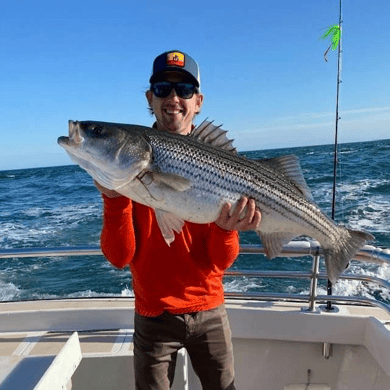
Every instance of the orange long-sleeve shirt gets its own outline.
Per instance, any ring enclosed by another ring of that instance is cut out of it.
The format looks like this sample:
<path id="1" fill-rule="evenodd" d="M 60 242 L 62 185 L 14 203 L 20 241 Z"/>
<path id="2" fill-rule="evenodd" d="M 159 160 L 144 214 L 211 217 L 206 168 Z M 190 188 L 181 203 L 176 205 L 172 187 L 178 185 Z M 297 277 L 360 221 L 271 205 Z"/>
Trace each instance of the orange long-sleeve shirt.
<path id="1" fill-rule="evenodd" d="M 182 232 L 175 235 L 175 239 L 171 246 L 167 245 L 163 238 L 157 223 L 153 209 L 123 197 L 115 198 L 109 198 L 103 195 L 104 203 L 103 226 L 101 237 L 101 247 L 105 256 L 115 267 L 122 268 L 129 265 L 133 276 L 133 287 L 135 295 L 135 308 L 138 313 L 145 316 L 156 316 L 166 311 L 176 314 L 188 313 L 213 309 L 224 302 L 224 294 L 222 280 L 224 272 L 234 261 L 237 257 L 239 252 L 239 241 L 237 231 L 225 231 L 213 223 L 209 224 L 197 224 L 185 222 Z"/>

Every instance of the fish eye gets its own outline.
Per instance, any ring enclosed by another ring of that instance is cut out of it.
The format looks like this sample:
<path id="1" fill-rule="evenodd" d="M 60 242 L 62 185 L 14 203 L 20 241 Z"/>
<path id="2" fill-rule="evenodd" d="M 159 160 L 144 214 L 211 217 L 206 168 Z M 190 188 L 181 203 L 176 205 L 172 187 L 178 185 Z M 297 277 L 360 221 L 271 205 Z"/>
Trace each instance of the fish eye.
<path id="1" fill-rule="evenodd" d="M 100 136 L 98 135 L 103 135 L 104 131 L 103 127 L 102 127 L 98 125 L 93 125 L 90 129 L 91 134 L 93 135 Z"/>

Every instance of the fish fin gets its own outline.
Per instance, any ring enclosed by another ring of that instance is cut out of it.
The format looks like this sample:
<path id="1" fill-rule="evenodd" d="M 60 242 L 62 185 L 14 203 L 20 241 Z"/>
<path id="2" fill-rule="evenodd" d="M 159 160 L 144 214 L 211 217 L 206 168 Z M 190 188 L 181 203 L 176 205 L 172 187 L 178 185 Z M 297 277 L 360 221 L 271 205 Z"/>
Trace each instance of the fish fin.
<path id="1" fill-rule="evenodd" d="M 347 267 L 349 262 L 367 241 L 371 241 L 375 239 L 371 234 L 365 232 L 348 229 L 344 227 L 339 227 L 340 231 L 340 234 L 335 245 L 331 248 L 326 248 L 323 246 L 324 257 L 329 280 L 334 284 L 340 275 Z"/>
<path id="2" fill-rule="evenodd" d="M 175 239 L 174 231 L 180 233 L 185 222 L 180 218 L 171 213 L 160 209 L 155 210 L 156 219 L 163 237 L 169 247 Z"/>
<path id="3" fill-rule="evenodd" d="M 196 138 L 213 146 L 219 147 L 226 150 L 230 151 L 234 153 L 238 153 L 236 149 L 233 145 L 233 140 L 228 139 L 226 135 L 228 131 L 221 129 L 222 125 L 218 126 L 215 126 L 212 121 L 204 120 L 200 125 L 193 129 L 191 136 Z"/>
<path id="4" fill-rule="evenodd" d="M 171 173 L 157 172 L 153 172 L 152 175 L 154 180 L 174 189 L 175 190 L 181 192 L 186 190 L 190 188 L 192 183 L 192 181 L 180 175 Z"/>
<path id="5" fill-rule="evenodd" d="M 287 177 L 306 198 L 310 200 L 314 200 L 313 199 L 310 188 L 307 185 L 301 169 L 298 157 L 294 155 L 288 155 L 275 158 L 260 160 L 257 162 L 267 163 Z"/>
<path id="6" fill-rule="evenodd" d="M 256 233 L 260 236 L 261 242 L 265 251 L 266 256 L 270 259 L 277 257 L 281 252 L 284 245 L 289 243 L 292 239 L 296 237 L 296 234 L 283 232 L 267 233 L 256 231 Z"/>

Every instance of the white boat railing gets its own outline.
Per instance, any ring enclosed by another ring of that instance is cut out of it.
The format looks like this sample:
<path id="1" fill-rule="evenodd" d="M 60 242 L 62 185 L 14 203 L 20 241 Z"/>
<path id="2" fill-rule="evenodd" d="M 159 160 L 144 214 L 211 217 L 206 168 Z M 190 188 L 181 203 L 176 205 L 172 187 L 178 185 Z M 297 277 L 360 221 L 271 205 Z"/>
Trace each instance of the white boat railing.
<path id="1" fill-rule="evenodd" d="M 224 276 L 233 277 L 283 278 L 294 279 L 310 279 L 310 285 L 309 294 L 297 294 L 250 292 L 225 292 L 226 296 L 230 298 L 265 300 L 295 301 L 308 303 L 307 311 L 316 311 L 316 303 L 327 302 L 369 305 L 379 307 L 390 313 L 390 304 L 372 298 L 352 296 L 317 295 L 318 279 L 327 279 L 326 273 L 319 272 L 319 261 L 322 251 L 317 241 L 293 241 L 283 247 L 282 252 L 279 257 L 292 257 L 313 256 L 312 272 L 290 271 L 227 270 Z M 79 246 L 75 247 L 22 248 L 12 249 L 0 249 L 0 259 L 11 258 L 46 257 L 91 256 L 104 255 L 98 246 Z M 356 255 L 353 260 L 372 263 L 379 265 L 390 265 L 390 250 L 366 245 Z M 351 280 L 372 283 L 390 291 L 390 283 L 383 279 L 373 276 L 342 274 L 340 280 Z M 240 254 L 264 254 L 264 248 L 260 245 L 241 245 Z M 332 310 L 337 310 L 333 306 Z"/>

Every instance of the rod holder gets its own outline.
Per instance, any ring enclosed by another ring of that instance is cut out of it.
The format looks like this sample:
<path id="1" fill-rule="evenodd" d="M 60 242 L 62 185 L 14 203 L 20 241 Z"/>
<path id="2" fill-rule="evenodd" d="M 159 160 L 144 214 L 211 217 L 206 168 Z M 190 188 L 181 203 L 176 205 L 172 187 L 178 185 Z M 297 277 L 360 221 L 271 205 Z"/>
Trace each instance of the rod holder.
<path id="1" fill-rule="evenodd" d="M 331 343 L 325 342 L 322 346 L 322 355 L 325 359 L 329 359 L 329 357 L 333 356 L 333 345 Z"/>

